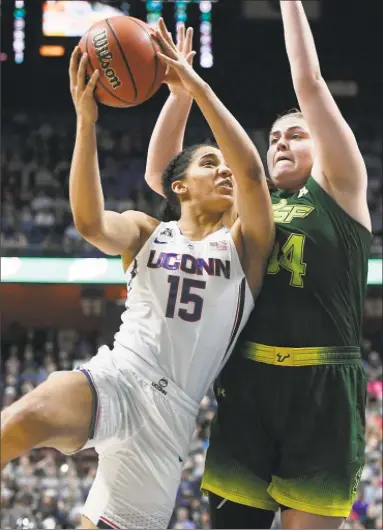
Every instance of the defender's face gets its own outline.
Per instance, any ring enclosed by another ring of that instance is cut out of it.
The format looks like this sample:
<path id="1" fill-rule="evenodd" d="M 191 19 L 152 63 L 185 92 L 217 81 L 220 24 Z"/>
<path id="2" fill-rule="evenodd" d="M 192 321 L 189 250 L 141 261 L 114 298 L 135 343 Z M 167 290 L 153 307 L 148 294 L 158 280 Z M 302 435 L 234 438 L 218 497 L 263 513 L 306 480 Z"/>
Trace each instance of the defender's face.
<path id="1" fill-rule="evenodd" d="M 314 160 L 314 155 L 313 142 L 305 121 L 301 118 L 287 116 L 278 120 L 274 125 L 270 133 L 269 140 L 269 147 L 267 157 L 268 171 L 273 182 L 278 188 L 285 189 L 291 189 L 298 188 L 304 185 L 311 172 Z"/>

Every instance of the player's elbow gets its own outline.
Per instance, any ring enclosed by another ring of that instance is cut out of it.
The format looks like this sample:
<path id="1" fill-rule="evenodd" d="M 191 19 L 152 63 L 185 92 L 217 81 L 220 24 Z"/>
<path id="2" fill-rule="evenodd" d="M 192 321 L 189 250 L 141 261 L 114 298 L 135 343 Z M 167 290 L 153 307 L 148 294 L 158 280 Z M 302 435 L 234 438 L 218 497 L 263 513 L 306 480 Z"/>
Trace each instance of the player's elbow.
<path id="1" fill-rule="evenodd" d="M 144 177 L 146 182 L 151 189 L 156 193 L 164 197 L 166 197 L 165 196 L 162 183 L 162 174 L 158 173 L 146 172 Z"/>
<path id="2" fill-rule="evenodd" d="M 74 218 L 74 225 L 77 231 L 82 237 L 86 239 L 95 238 L 102 232 L 102 228 L 101 223 L 97 220 L 87 220 L 83 218 L 74 215 L 73 220 Z"/>
<path id="3" fill-rule="evenodd" d="M 304 95 L 313 94 L 318 91 L 322 89 L 325 82 L 323 78 L 319 69 L 315 70 L 311 70 L 307 72 L 303 71 L 299 71 L 293 78 L 293 83 L 295 92 L 298 97 Z"/>
<path id="4" fill-rule="evenodd" d="M 153 189 L 154 179 L 151 173 L 147 172 L 146 172 L 144 176 L 144 178 L 146 182 L 151 189 Z"/>

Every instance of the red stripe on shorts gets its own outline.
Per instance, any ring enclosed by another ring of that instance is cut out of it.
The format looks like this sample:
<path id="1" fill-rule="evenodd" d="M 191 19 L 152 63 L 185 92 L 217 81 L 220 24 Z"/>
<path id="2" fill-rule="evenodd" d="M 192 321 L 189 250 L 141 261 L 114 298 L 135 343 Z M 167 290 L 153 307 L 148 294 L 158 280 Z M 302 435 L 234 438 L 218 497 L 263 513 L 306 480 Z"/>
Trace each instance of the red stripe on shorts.
<path id="1" fill-rule="evenodd" d="M 112 528 L 118 530 L 122 530 L 117 525 L 104 516 L 101 516 L 100 519 L 101 520 L 108 524 Z"/>

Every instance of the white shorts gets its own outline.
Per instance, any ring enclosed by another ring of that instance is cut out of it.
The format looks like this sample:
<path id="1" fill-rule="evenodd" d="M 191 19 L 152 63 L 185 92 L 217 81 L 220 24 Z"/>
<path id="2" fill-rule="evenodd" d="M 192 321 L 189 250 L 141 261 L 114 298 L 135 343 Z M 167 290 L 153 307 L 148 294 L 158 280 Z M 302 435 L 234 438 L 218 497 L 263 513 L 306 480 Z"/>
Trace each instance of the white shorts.
<path id="1" fill-rule="evenodd" d="M 131 528 L 167 528 L 174 506 L 184 460 L 187 456 L 199 406 L 157 369 L 152 367 L 136 355 L 124 348 L 115 348 L 111 351 L 106 345 L 88 362 L 77 368 L 87 376 L 94 396 L 93 416 L 88 441 L 82 449 L 94 447 L 99 455 L 99 462 L 96 476 L 82 513 L 100 528 L 126 529 Z"/>

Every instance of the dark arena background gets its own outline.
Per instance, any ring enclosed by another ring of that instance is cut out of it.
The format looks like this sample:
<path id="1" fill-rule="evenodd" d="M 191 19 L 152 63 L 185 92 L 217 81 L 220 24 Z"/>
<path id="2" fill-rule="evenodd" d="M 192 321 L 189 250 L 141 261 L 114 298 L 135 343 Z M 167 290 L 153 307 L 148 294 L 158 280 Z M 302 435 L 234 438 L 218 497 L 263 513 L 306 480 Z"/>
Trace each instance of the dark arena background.
<path id="1" fill-rule="evenodd" d="M 155 23 L 161 13 L 173 33 L 179 20 L 195 27 L 195 67 L 245 127 L 264 156 L 267 148 L 267 130 L 278 113 L 296 105 L 284 43 L 278 1 L 269 0 L 237 0 L 156 2 L 139 0 L 99 2 L 73 1 L 3 0 L 1 16 L 2 131 L 1 160 L 2 228 L 1 287 L 2 309 L 1 405 L 3 409 L 46 379 L 56 369 L 70 369 L 94 354 L 102 343 L 112 344 L 127 293 L 119 260 L 106 257 L 82 240 L 73 225 L 68 200 L 68 178 L 75 131 L 75 114 L 69 94 L 68 65 L 71 50 L 93 22 L 121 12 Z M 380 2 L 313 0 L 304 2 L 318 48 L 322 71 L 341 109 L 355 132 L 369 171 L 368 197 L 374 235 L 370 261 L 362 345 L 368 388 L 366 464 L 361 477 L 358 496 L 345 528 L 362 529 L 382 528 L 382 196 L 382 78 Z M 75 528 L 79 523 L 79 512 L 95 475 L 97 460 L 93 450 L 83 451 L 71 459 L 49 449 L 36 450 L 7 466 L 1 478 L 1 529 L 48 529 Z M 144 182 L 145 160 L 150 134 L 169 90 L 165 86 L 149 101 L 133 109 L 100 108 L 98 131 L 99 160 L 107 208 L 118 211 L 134 208 L 156 215 L 160 201 Z M 209 435 L 209 425 L 216 409 L 212 393 L 203 399 L 194 438 L 183 472 L 170 528 L 210 528 L 207 500 L 199 490 Z M 193 107 L 186 135 L 186 146 L 210 136 L 200 112 Z M 249 421 L 245 411 L 238 410 L 244 421 Z M 281 527 L 277 515 L 273 527 Z"/>

